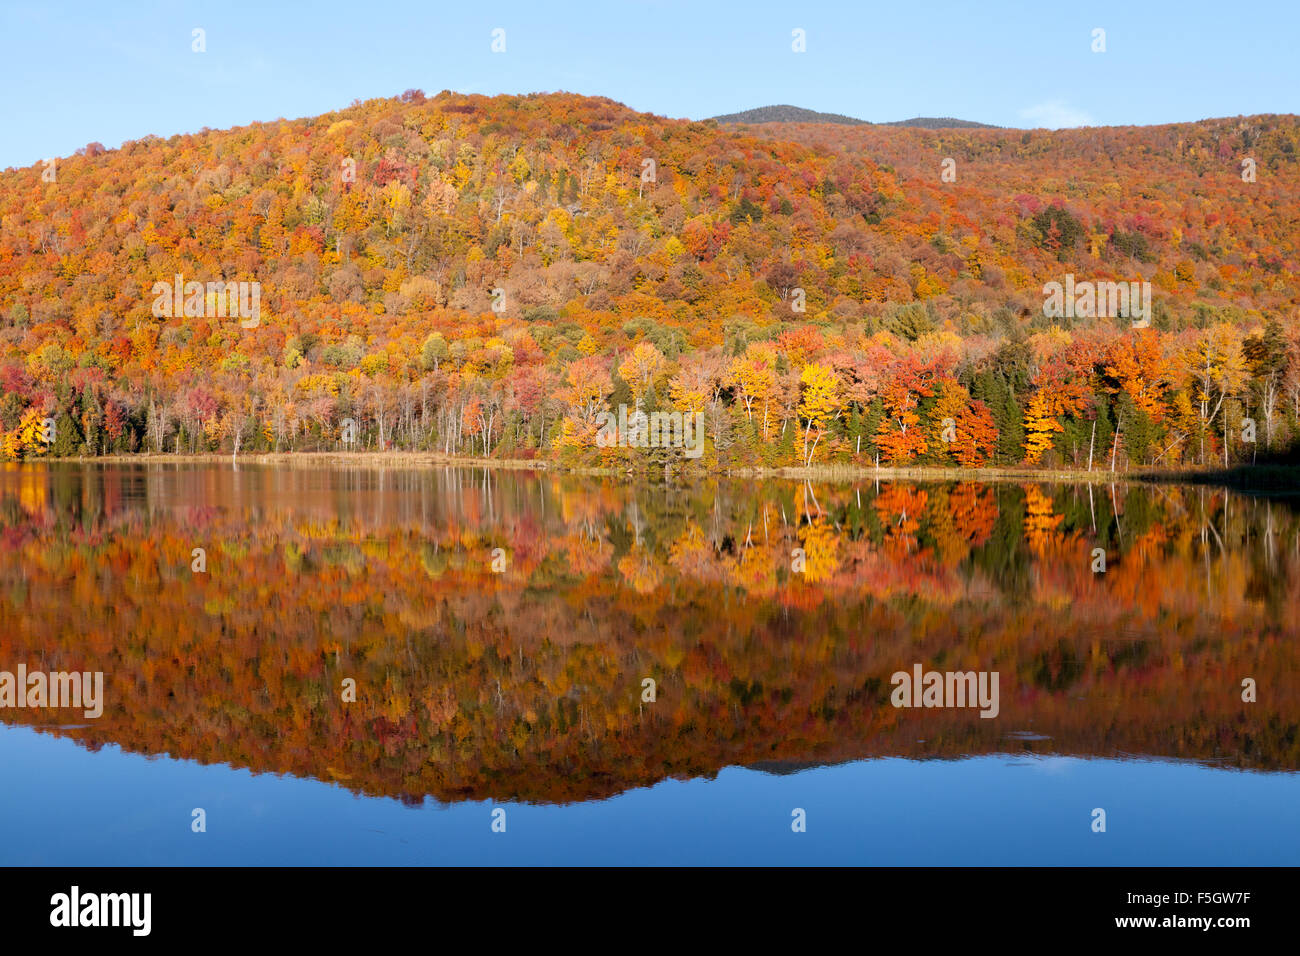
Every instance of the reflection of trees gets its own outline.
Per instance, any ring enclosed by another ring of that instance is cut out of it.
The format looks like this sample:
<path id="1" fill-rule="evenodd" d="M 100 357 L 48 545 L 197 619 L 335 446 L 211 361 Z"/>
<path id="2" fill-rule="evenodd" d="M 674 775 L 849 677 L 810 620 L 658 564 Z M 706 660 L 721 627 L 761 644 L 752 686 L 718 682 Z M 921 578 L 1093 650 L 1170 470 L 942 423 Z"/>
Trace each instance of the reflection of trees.
<path id="1" fill-rule="evenodd" d="M 388 473 L 265 472 L 252 468 L 235 475 L 217 470 L 0 473 L 0 663 L 41 660 L 46 669 L 104 670 L 110 706 L 92 728 L 65 732 L 87 742 L 328 779 L 366 793 L 568 801 L 755 760 L 837 760 L 872 755 L 948 755 L 1005 749 L 1004 731 L 1034 726 L 1057 750 L 1080 754 L 1143 753 L 1271 769 L 1299 767 L 1300 519 L 1277 504 L 1204 490 L 1131 488 L 1091 501 L 1085 491 L 1062 486 L 906 485 L 806 490 L 784 485 L 636 489 L 635 510 L 622 487 L 526 474 Z M 1002 672 L 1002 717 L 988 722 L 963 712 L 896 711 L 887 704 L 890 673 L 916 663 Z M 1260 681 L 1260 702 L 1243 706 L 1238 686 L 1245 675 Z M 190 550 L 207 548 L 209 573 L 190 573 Z M 50 714 L 5 710 L 3 719 L 50 723 Z M 659 701 L 641 704 L 640 680 L 657 679 Z M 342 678 L 357 679 L 358 703 L 340 703 Z M 1091 571 L 1091 547 L 1108 551 L 1106 574 Z M 495 547 L 511 555 L 505 574 L 489 570 Z M 789 552 L 803 547 L 807 572 L 792 573 Z"/>

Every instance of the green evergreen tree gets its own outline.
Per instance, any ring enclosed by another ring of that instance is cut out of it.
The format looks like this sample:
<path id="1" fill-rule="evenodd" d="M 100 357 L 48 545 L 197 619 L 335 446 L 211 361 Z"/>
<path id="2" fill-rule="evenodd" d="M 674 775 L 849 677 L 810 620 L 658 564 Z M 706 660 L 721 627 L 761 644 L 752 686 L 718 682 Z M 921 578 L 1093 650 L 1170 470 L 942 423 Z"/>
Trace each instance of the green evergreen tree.
<path id="1" fill-rule="evenodd" d="M 62 457 L 72 457 L 79 454 L 84 437 L 75 420 L 65 411 L 61 411 L 55 418 L 56 435 L 55 440 L 50 449 L 50 455 Z"/>

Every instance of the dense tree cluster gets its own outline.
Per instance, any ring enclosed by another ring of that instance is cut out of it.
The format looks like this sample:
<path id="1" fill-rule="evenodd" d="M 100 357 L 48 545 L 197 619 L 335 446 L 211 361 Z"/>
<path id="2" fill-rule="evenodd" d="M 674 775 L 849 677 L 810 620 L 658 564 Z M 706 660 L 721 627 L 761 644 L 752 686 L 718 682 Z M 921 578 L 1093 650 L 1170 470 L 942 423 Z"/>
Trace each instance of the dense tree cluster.
<path id="1" fill-rule="evenodd" d="M 634 456 L 595 445 L 595 416 L 618 404 L 704 414 L 708 466 L 811 463 L 1200 465 L 1291 454 L 1300 438 L 1296 117 L 1264 116 L 1157 127 L 1052 132 L 789 124 L 737 128 L 639 114 L 609 100 L 561 94 L 490 98 L 414 91 L 323 116 L 85 149 L 54 164 L 0 173 L 0 450 L 10 458 L 123 452 L 282 451 L 358 447 L 607 464 Z M 1129 319 L 1047 319 L 1041 288 L 1069 274 L 1095 281 L 1150 281 L 1155 296 L 1150 328 L 1132 329 Z M 215 314 L 211 294 L 159 318 L 152 289 L 181 275 L 184 282 L 259 282 L 262 310 L 255 328 Z"/>

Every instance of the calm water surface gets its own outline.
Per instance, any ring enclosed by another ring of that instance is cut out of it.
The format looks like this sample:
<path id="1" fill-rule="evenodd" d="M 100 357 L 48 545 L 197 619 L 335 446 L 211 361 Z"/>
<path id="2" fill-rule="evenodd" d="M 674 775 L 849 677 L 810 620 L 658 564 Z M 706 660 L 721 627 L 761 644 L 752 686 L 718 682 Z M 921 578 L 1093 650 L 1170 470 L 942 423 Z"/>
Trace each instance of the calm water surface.
<path id="1" fill-rule="evenodd" d="M 104 713 L 95 720 L 69 709 L 0 708 L 0 864 L 484 863 L 1300 864 L 1300 514 L 1295 505 L 1202 487 L 871 482 L 848 485 L 706 481 L 680 487 L 521 472 L 142 464 L 117 466 L 12 466 L 0 471 L 0 670 L 103 671 Z M 895 708 L 891 674 L 923 669 L 998 673 L 999 714 L 984 720 L 976 707 Z M 191 831 L 193 809 L 206 811 L 206 833 Z M 1106 810 L 1106 832 L 1093 832 L 1094 809 Z"/>

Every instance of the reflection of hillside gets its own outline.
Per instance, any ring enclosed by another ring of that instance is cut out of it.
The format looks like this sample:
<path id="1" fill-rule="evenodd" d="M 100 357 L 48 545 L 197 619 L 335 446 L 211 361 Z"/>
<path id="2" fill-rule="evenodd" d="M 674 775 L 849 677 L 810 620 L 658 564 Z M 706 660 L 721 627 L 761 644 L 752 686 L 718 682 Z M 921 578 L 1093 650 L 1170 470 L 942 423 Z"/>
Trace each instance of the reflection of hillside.
<path id="1" fill-rule="evenodd" d="M 1300 768 L 1300 587 L 1300 520 L 1279 506 L 1197 490 L 1141 488 L 1093 497 L 1076 488 L 883 485 L 844 489 L 726 485 L 693 491 L 592 485 L 529 475 L 470 476 L 458 473 L 342 476 L 343 490 L 314 475 L 206 470 L 145 475 L 143 470 L 24 473 L 22 495 L 0 478 L 0 664 L 41 661 L 46 669 L 104 670 L 109 694 L 105 715 L 86 730 L 60 731 L 87 743 L 325 779 L 369 795 L 560 802 L 601 797 L 670 777 L 710 775 L 731 764 L 785 768 L 873 756 L 942 757 L 1027 749 L 1085 755 L 1141 754 L 1268 770 Z M 1001 672 L 1001 717 L 982 721 L 974 711 L 897 710 L 888 704 L 889 674 L 919 661 L 939 669 Z M 57 712 L 0 711 L 8 722 L 54 723 Z M 192 548 L 207 548 L 208 574 L 190 573 Z M 1240 680 L 1258 681 L 1258 703 L 1241 703 Z M 494 547 L 511 556 L 504 575 L 489 571 Z M 358 702 L 340 702 L 343 678 L 357 679 Z M 658 701 L 641 703 L 642 678 L 658 681 Z M 1093 547 L 1107 551 L 1107 573 L 1091 572 Z M 805 549 L 806 573 L 790 573 L 792 549 Z M 1008 735 L 1030 730 L 1051 740 L 1027 742 Z"/>

